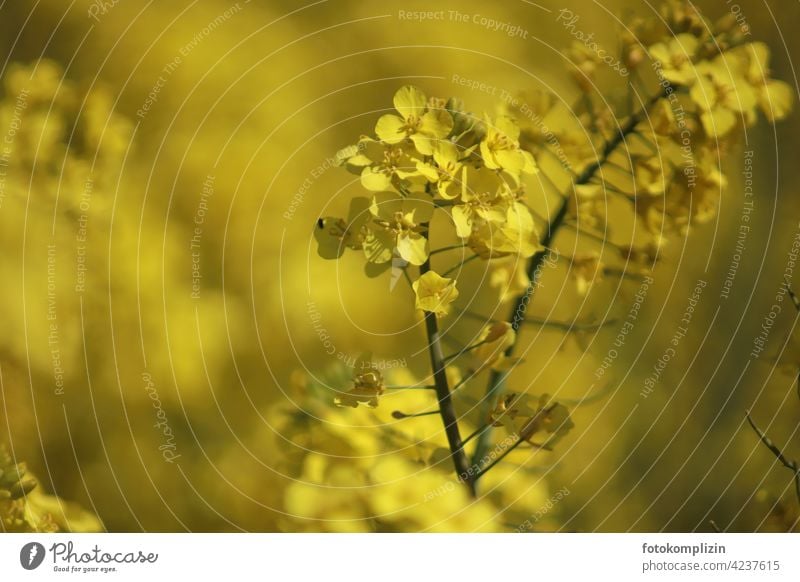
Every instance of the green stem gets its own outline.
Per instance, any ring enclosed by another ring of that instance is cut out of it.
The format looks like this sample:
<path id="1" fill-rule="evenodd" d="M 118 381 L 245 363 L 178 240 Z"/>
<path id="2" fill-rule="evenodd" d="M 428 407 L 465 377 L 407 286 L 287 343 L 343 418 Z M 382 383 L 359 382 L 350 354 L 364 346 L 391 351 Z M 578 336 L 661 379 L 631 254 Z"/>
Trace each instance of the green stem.
<path id="1" fill-rule="evenodd" d="M 434 312 L 426 312 L 424 317 L 429 346 L 429 350 L 437 400 L 439 404 L 439 414 L 443 424 L 455 470 L 459 478 L 465 482 L 471 494 L 475 496 L 475 485 L 467 456 L 463 448 L 463 444 L 460 434 L 457 417 L 447 379 L 446 368 L 436 316 Z M 420 267 L 420 275 L 423 275 L 431 270 L 429 257 Z"/>
<path id="2" fill-rule="evenodd" d="M 478 256 L 480 255 L 474 254 L 466 259 L 465 259 L 443 273 L 441 277 L 446 277 L 470 262 L 480 257 Z"/>
<path id="3" fill-rule="evenodd" d="M 463 249 L 467 246 L 463 244 L 453 245 L 440 248 L 433 250 L 428 254 L 431 256 L 440 253 L 459 249 Z"/>

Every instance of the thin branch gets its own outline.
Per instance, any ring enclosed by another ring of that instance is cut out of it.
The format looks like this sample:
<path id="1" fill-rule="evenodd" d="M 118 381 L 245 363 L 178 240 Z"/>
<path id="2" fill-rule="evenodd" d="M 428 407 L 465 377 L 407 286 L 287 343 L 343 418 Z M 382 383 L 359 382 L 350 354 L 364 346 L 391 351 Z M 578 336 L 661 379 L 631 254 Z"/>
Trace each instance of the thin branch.
<path id="1" fill-rule="evenodd" d="M 392 418 L 399 419 L 414 418 L 440 414 L 442 410 L 437 410 L 418 413 L 406 413 L 396 410 L 391 413 Z"/>
<path id="2" fill-rule="evenodd" d="M 571 219 L 566 221 L 563 226 L 573 229 L 580 236 L 584 236 L 606 246 L 609 246 L 615 249 L 619 252 L 621 252 L 620 246 L 604 237 L 596 230 L 580 226 L 577 221 Z"/>
<path id="3" fill-rule="evenodd" d="M 785 283 L 787 291 L 797 311 L 800 312 L 800 299 L 793 290 L 790 285 L 790 280 L 787 275 L 785 278 Z"/>
<path id="4" fill-rule="evenodd" d="M 800 300 L 791 287 L 791 281 L 790 277 L 786 276 L 784 278 L 784 282 L 787 291 L 795 307 L 800 315 Z M 797 394 L 800 399 L 800 369 L 795 380 L 797 387 Z"/>
<path id="5" fill-rule="evenodd" d="M 632 133 L 648 112 L 649 108 L 666 95 L 666 88 L 653 96 L 643 108 L 629 117 L 614 136 L 607 141 L 599 158 L 585 168 L 576 178 L 574 184 L 581 185 L 588 183 L 616 149 L 625 142 L 627 137 Z M 512 307 L 508 320 L 518 330 L 520 319 L 524 321 L 527 305 L 531 300 L 546 254 L 544 250 L 534 255 L 530 261 L 527 273 L 531 283 L 523 294 L 517 297 Z M 550 247 L 559 229 L 567 218 L 570 198 L 569 194 L 563 196 L 560 204 L 540 242 L 542 247 Z M 502 393 L 507 372 L 492 372 L 484 399 L 483 408 L 483 418 L 487 417 L 494 406 L 497 397 Z M 472 459 L 473 463 L 484 456 L 491 442 L 491 429 L 480 434 Z M 507 357 L 513 355 L 517 341 L 506 350 Z"/>
<path id="6" fill-rule="evenodd" d="M 480 427 L 474 431 L 463 440 L 463 444 L 465 445 L 471 440 L 478 435 L 483 431 L 489 426 L 491 426 L 487 424 Z"/>
<path id="7" fill-rule="evenodd" d="M 446 271 L 442 275 L 442 277 L 446 277 L 470 262 L 480 257 L 478 256 L 480 255 L 474 254 L 473 255 L 462 261 L 456 265 Z"/>
<path id="8" fill-rule="evenodd" d="M 747 420 L 751 427 L 756 433 L 761 441 L 773 454 L 783 466 L 794 473 L 795 493 L 800 504 L 800 468 L 796 461 L 787 459 L 783 453 L 766 435 L 754 422 L 751 417 L 749 410 L 746 414 Z"/>
<path id="9" fill-rule="evenodd" d="M 463 249 L 468 245 L 462 244 L 453 245 L 440 248 L 430 251 L 429 255 L 431 256 L 440 253 L 458 249 Z"/>

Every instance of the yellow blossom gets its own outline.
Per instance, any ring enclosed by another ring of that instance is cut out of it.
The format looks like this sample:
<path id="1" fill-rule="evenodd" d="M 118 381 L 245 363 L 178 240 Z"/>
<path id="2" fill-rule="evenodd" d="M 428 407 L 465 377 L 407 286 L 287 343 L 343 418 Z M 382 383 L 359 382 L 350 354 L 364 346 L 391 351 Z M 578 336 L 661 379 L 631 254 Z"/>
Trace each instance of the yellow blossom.
<path id="1" fill-rule="evenodd" d="M 413 283 L 413 289 L 416 295 L 416 308 L 425 311 L 434 313 L 439 317 L 449 314 L 449 305 L 453 303 L 457 298 L 459 293 L 456 287 L 456 283 L 454 279 L 444 278 L 434 271 L 428 271 Z"/>
<path id="2" fill-rule="evenodd" d="M 536 164 L 531 153 L 521 149 L 519 144 L 520 130 L 519 126 L 510 117 L 500 116 L 493 123 L 487 116 L 486 121 L 487 134 L 485 138 L 481 141 L 480 148 L 482 159 L 487 168 L 506 171 L 511 175 L 517 177 L 521 172 L 531 174 L 537 172 Z"/>
<path id="3" fill-rule="evenodd" d="M 411 139 L 418 152 L 424 155 L 432 155 L 437 142 L 447 137 L 453 127 L 453 120 L 451 116 L 444 108 L 429 108 L 427 98 L 421 90 L 412 86 L 404 86 L 398 90 L 394 96 L 394 107 L 400 115 L 390 114 L 383 115 L 378 121 L 375 127 L 375 132 L 379 139 L 388 144 L 398 144 L 407 138 Z"/>
<path id="4" fill-rule="evenodd" d="M 402 191 L 422 191 L 427 181 L 420 173 L 417 168 L 416 153 L 412 145 L 407 143 L 389 144 L 379 142 L 370 138 L 363 138 L 359 143 L 355 154 L 346 159 L 346 164 L 349 170 L 360 175 L 361 183 L 364 188 L 373 192 L 384 192 L 393 190 Z"/>
<path id="5" fill-rule="evenodd" d="M 384 263 L 391 261 L 394 251 L 403 259 L 414 265 L 422 265 L 428 257 L 428 242 L 423 234 L 424 230 L 420 223 L 429 221 L 432 210 L 432 206 L 422 198 L 414 196 L 400 197 L 384 194 L 378 194 L 373 197 L 370 209 L 373 218 L 369 226 L 369 232 L 363 246 L 369 262 Z"/>
<path id="6" fill-rule="evenodd" d="M 504 355 L 507 349 L 514 345 L 516 338 L 516 333 L 511 324 L 505 321 L 486 325 L 477 339 L 481 345 L 473 350 L 474 373 L 478 373 L 486 369 L 490 369 L 498 371 L 506 370 L 517 361 Z"/>
<path id="7" fill-rule="evenodd" d="M 365 226 L 371 217 L 369 211 L 369 199 L 362 197 L 357 197 L 351 200 L 347 220 L 335 217 L 325 217 L 318 220 L 314 233 L 318 244 L 318 254 L 325 259 L 335 259 L 340 257 L 346 248 L 360 250 L 363 246 L 366 235 Z"/>
<path id="8" fill-rule="evenodd" d="M 509 393 L 503 397 L 497 406 L 490 415 L 490 421 L 496 426 L 504 426 L 509 434 L 516 434 L 521 439 L 525 440 L 542 448 L 550 448 L 567 434 L 575 426 L 570 418 L 568 409 L 563 405 L 556 402 L 547 394 L 538 397 L 526 394 Z M 532 438 L 537 435 L 545 435 L 546 441 L 539 443 L 533 443 Z"/>
<path id="9" fill-rule="evenodd" d="M 437 192 L 443 199 L 453 199 L 459 197 L 460 191 L 459 184 L 463 184 L 466 179 L 466 170 L 459 158 L 469 155 L 469 151 L 464 152 L 462 157 L 459 153 L 458 145 L 448 141 L 443 141 L 436 144 L 433 154 L 435 165 L 421 161 L 417 162 L 417 170 L 431 182 L 437 184 Z"/>
<path id="10" fill-rule="evenodd" d="M 577 254 L 570 262 L 569 273 L 575 279 L 577 291 L 579 295 L 585 295 L 593 284 L 603 278 L 603 266 L 596 253 Z"/>
<path id="11" fill-rule="evenodd" d="M 649 53 L 660 65 L 660 69 L 665 79 L 677 85 L 692 86 L 697 76 L 692 60 L 697 50 L 700 41 L 692 34 L 682 33 L 673 37 L 668 41 L 657 43 L 649 48 Z"/>
<path id="12" fill-rule="evenodd" d="M 769 121 L 773 123 L 778 120 L 784 119 L 792 109 L 794 98 L 794 94 L 791 87 L 785 82 L 770 78 L 769 61 L 770 54 L 767 45 L 761 42 L 755 42 L 739 48 L 740 54 L 744 53 L 745 77 L 756 93 L 759 106 Z"/>
<path id="13" fill-rule="evenodd" d="M 511 300 L 527 290 L 531 282 L 527 274 L 527 261 L 519 256 L 512 255 L 493 260 L 490 264 L 491 272 L 489 280 L 490 286 L 498 289 L 501 302 L 506 302 Z"/>
<path id="14" fill-rule="evenodd" d="M 475 227 L 482 221 L 498 224 L 505 222 L 510 195 L 508 188 L 496 174 L 480 168 L 470 168 L 465 172 L 461 190 L 461 200 L 462 204 L 454 206 L 452 210 L 452 217 L 456 230 L 457 235 L 462 238 L 467 238 L 471 236 Z"/>
<path id="15" fill-rule="evenodd" d="M 384 381 L 381 372 L 372 364 L 370 353 L 365 353 L 359 357 L 354 368 L 353 380 L 353 388 L 335 399 L 334 403 L 339 406 L 356 408 L 359 403 L 363 403 L 370 407 L 375 408 L 378 404 L 378 397 L 382 395 L 385 391 Z"/>
<path id="16" fill-rule="evenodd" d="M 662 196 L 668 189 L 671 183 L 674 172 L 673 168 L 659 155 L 638 158 L 634 165 L 634 171 L 636 195 Z"/>
<path id="17" fill-rule="evenodd" d="M 530 257 L 544 248 L 540 245 L 538 230 L 535 225 L 531 211 L 523 203 L 515 202 L 506 209 L 505 221 L 498 223 L 486 221 L 474 228 L 468 242 L 471 249 L 483 258 L 494 258 L 514 254 L 526 258 Z"/>
<path id="18" fill-rule="evenodd" d="M 690 92 L 692 99 L 702 109 L 701 120 L 705 131 L 708 136 L 722 137 L 730 132 L 735 126 L 738 119 L 742 119 L 746 125 L 754 121 L 757 102 L 755 92 L 737 70 L 736 64 L 720 55 L 710 63 L 701 68 L 702 73 L 697 79 Z"/>

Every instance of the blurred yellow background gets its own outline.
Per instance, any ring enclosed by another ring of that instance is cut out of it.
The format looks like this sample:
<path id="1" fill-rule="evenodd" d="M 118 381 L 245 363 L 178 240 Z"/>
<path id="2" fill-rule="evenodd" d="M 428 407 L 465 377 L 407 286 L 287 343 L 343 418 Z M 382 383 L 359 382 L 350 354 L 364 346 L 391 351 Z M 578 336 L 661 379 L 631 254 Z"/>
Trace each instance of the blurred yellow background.
<path id="1" fill-rule="evenodd" d="M 0 14 L 4 60 L 3 129 L 15 126 L 14 83 L 33 76 L 0 196 L 0 271 L 6 297 L 0 302 L 2 405 L 0 436 L 38 477 L 42 488 L 94 510 L 109 531 L 197 531 L 346 529 L 303 519 L 331 500 L 295 488 L 313 469 L 290 467 L 291 448 L 336 449 L 329 439 L 363 438 L 347 424 L 377 422 L 365 412 L 324 411 L 321 438 L 289 442 L 285 412 L 303 406 L 298 370 L 319 376 L 336 366 L 308 313 L 311 301 L 337 352 L 406 359 L 412 374 L 427 374 L 426 340 L 402 283 L 390 294 L 385 279 L 365 279 L 359 259 L 320 260 L 312 234 L 318 217 L 344 213 L 359 184 L 327 160 L 371 129 L 399 86 L 412 83 L 433 95 L 458 96 L 474 111 L 495 111 L 496 98 L 453 81 L 455 75 L 509 91 L 548 89 L 570 103 L 577 97 L 562 54 L 572 39 L 554 17 L 563 6 L 550 1 L 437 2 L 435 9 L 471 15 L 469 20 L 409 21 L 399 12 L 431 10 L 431 2 L 282 1 L 72 2 L 26 0 L 3 4 Z M 583 531 L 708 530 L 710 518 L 734 531 L 770 529 L 771 494 L 792 503 L 790 477 L 758 443 L 743 416 L 749 408 L 774 440 L 799 456 L 800 402 L 793 391 L 794 369 L 774 365 L 796 316 L 786 309 L 777 320 L 764 355 L 744 366 L 782 279 L 786 256 L 798 227 L 794 167 L 800 124 L 796 114 L 775 128 L 760 125 L 728 159 L 729 188 L 717 220 L 668 245 L 636 327 L 608 376 L 599 382 L 594 374 L 619 330 L 614 326 L 575 338 L 553 329 L 526 328 L 522 340 L 537 338 L 519 375 L 530 378 L 534 390 L 572 400 L 602 390 L 605 396 L 572 412 L 576 428 L 557 450 L 502 486 L 502 496 L 525 499 L 522 519 L 566 486 L 569 491 L 539 528 Z M 626 314 L 637 287 L 609 277 L 583 301 L 555 268 L 531 307 L 533 315 L 559 318 Z M 774 76 L 795 84 L 790 62 L 799 41 L 786 24 L 800 21 L 800 3 L 739 1 L 755 37 L 770 43 Z M 603 44 L 616 47 L 620 29 L 616 16 L 653 15 L 646 3 L 573 1 L 568 6 Z M 719 297 L 734 249 L 741 210 L 742 151 L 753 149 L 756 201 L 751 232 L 728 300 Z M 686 339 L 652 395 L 643 400 L 639 391 L 666 346 L 699 278 L 708 282 Z M 474 14 L 523 27 L 528 37 L 511 36 L 471 21 Z M 437 424 L 408 421 L 393 427 L 424 438 Z M 476 326 L 465 320 L 454 324 L 453 337 L 471 338 Z M 700 2 L 712 18 L 726 13 L 722 2 Z M 384 450 L 373 442 L 352 454 L 381 456 Z M 341 505 L 354 503 L 347 474 Z M 459 527 L 479 530 L 479 518 Z M 407 529 L 427 527 L 411 519 Z"/>

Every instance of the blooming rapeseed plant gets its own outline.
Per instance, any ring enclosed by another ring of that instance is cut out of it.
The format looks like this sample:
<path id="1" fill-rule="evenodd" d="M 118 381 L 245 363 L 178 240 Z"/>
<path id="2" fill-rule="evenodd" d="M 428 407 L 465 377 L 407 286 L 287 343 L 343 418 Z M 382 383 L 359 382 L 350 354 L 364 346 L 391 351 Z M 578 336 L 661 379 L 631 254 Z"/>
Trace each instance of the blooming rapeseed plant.
<path id="1" fill-rule="evenodd" d="M 355 480 L 358 487 L 378 486 L 386 495 L 361 495 L 349 506 L 340 496 L 291 490 L 288 503 L 300 513 L 302 495 L 312 495 L 345 530 L 412 528 L 424 521 L 428 528 L 478 528 L 485 506 L 476 484 L 498 465 L 552 450 L 574 427 L 569 408 L 554 395 L 507 391 L 524 360 L 515 354 L 548 254 L 569 258 L 562 263 L 584 303 L 611 276 L 636 279 L 653 269 L 671 237 L 683 236 L 692 225 L 712 220 L 728 182 L 721 163 L 743 128 L 755 124 L 759 108 L 770 123 L 786 118 L 794 103 L 788 85 L 771 77 L 767 46 L 749 40 L 726 23 L 712 24 L 693 6 L 680 0 L 670 0 L 661 11 L 664 25 L 636 19 L 622 39 L 624 62 L 651 96 L 645 100 L 631 90 L 628 107 L 611 105 L 597 91 L 600 61 L 577 46 L 571 54 L 577 104 L 572 110 L 546 92 L 529 92 L 499 105 L 495 114 L 473 114 L 456 98 L 429 98 L 419 87 L 403 86 L 394 94 L 394 112 L 380 116 L 371 135 L 340 151 L 341 165 L 358 175 L 370 198 L 356 197 L 345 220 L 327 216 L 318 223 L 319 252 L 325 258 L 338 258 L 345 248 L 364 251 L 367 263 L 385 264 L 403 272 L 414 294 L 414 307 L 422 313 L 431 364 L 430 374 L 391 387 L 375 369 L 358 373 L 333 402 L 359 415 L 392 398 L 393 405 L 421 412 L 394 412 L 392 419 L 416 423 L 436 432 L 435 449 L 383 459 Z M 443 465 L 452 464 L 461 493 L 436 505 L 445 515 L 424 519 L 413 484 L 437 490 Z M 485 319 L 467 343 L 445 357 L 441 322 L 455 314 Z M 464 296 L 477 296 L 486 288 L 494 290 L 497 303 L 512 303 L 513 312 L 507 321 L 474 313 Z M 302 469 L 316 484 L 343 478 L 333 461 L 307 460 Z M 478 407 L 468 400 L 471 414 L 459 416 L 464 385 L 473 387 L 480 377 L 488 382 Z M 609 219 L 610 208 L 624 208 L 635 237 L 625 242 L 614 241 L 619 221 Z M 466 272 L 466 263 L 477 261 L 489 275 L 476 284 Z M 470 518 L 456 526 L 446 515 L 481 505 Z M 562 244 L 563 226 L 578 238 Z M 604 252 L 584 249 L 584 244 L 602 244 Z M 461 260 L 446 262 L 458 249 Z M 471 433 L 465 440 L 461 434 L 467 424 Z M 575 244 L 567 254 L 558 247 Z M 399 477 L 414 474 L 418 481 Z"/>

